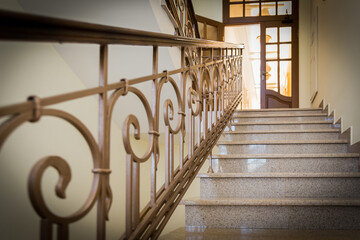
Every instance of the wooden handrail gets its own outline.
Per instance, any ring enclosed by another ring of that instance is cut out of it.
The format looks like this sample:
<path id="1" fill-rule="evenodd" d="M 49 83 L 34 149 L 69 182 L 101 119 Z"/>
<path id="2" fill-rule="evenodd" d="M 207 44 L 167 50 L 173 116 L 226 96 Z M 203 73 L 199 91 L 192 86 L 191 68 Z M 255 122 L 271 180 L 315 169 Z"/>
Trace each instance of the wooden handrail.
<path id="1" fill-rule="evenodd" d="M 54 42 L 108 44 L 149 45 L 166 46 L 200 47 L 211 48 L 244 48 L 245 45 L 220 42 L 208 40 L 176 36 L 167 34 L 150 32 L 117 27 L 95 24 L 49 17 L 39 16 L 22 13 L 0 10 L 0 39 L 7 40 L 37 41 Z"/>

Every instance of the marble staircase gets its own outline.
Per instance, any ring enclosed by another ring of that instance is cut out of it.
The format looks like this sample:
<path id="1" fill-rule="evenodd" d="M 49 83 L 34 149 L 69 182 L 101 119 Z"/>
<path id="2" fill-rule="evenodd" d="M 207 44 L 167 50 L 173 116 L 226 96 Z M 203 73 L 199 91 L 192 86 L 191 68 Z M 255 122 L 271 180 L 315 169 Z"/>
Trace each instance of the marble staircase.
<path id="1" fill-rule="evenodd" d="M 213 173 L 204 173 L 197 175 L 200 180 L 200 198 L 187 199 L 181 200 L 185 207 L 186 227 L 254 229 L 360 229 L 360 187 L 359 154 L 348 152 L 348 141 L 340 138 L 340 129 L 335 127 L 332 118 L 320 109 L 279 109 L 238 111 L 234 113 L 231 128 L 223 134 L 222 139 L 218 142 L 219 154 L 213 157 Z"/>

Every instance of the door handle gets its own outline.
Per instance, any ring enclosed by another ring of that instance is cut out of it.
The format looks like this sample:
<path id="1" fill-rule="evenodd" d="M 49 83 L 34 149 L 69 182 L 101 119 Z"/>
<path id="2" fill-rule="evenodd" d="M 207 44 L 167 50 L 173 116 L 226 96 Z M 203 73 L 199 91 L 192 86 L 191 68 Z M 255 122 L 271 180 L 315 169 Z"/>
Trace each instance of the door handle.
<path id="1" fill-rule="evenodd" d="M 267 72 L 263 72 L 262 75 L 262 81 L 265 81 L 266 80 Z"/>

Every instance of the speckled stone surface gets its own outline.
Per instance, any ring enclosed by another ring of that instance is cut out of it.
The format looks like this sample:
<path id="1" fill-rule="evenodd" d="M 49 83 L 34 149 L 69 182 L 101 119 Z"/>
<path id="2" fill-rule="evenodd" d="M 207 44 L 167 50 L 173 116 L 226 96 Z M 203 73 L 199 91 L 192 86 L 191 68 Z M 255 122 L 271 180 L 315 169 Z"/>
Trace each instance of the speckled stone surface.
<path id="1" fill-rule="evenodd" d="M 296 229 L 360 229 L 360 208 L 346 206 L 344 207 L 332 206 L 250 206 L 193 206 L 186 206 L 185 215 L 186 213 L 186 226 L 206 226 L 209 228 L 273 228 Z"/>
<path id="2" fill-rule="evenodd" d="M 360 239 L 360 230 L 302 230 L 268 229 L 223 229 L 215 228 L 193 227 L 189 227 L 185 228 L 179 228 L 158 238 L 161 240 L 196 240 L 204 239 L 209 240 L 251 240 L 351 240 Z"/>
<path id="3" fill-rule="evenodd" d="M 356 207 L 360 207 L 360 199 L 346 198 L 218 198 L 214 199 L 194 198 L 183 200 L 179 204 L 190 206 L 321 206 Z"/>
<path id="4" fill-rule="evenodd" d="M 238 131 L 230 132 L 228 131 L 223 134 L 222 140 L 234 141 L 255 140 L 314 140 L 333 139 L 337 139 L 339 135 L 339 129 L 320 129 L 318 130 L 293 130 L 292 132 L 286 131 Z"/>
<path id="5" fill-rule="evenodd" d="M 255 116 L 257 115 L 250 116 L 252 115 L 242 116 L 234 116 L 234 122 L 258 122 L 279 121 L 313 121 L 330 120 L 327 116 L 326 114 L 305 114 L 297 116 L 291 115 L 292 114 L 287 114 L 285 115 L 279 115 L 275 116 L 261 115 Z"/>
<path id="6" fill-rule="evenodd" d="M 277 122 L 257 123 L 253 123 L 249 122 L 245 123 L 234 123 L 233 126 L 233 130 L 238 131 L 243 131 L 264 130 L 295 130 L 316 129 L 330 129 L 332 126 L 331 122 L 323 121 L 310 121 L 301 123 L 300 125 L 300 122 L 293 121 L 295 122 Z"/>
<path id="7" fill-rule="evenodd" d="M 319 174 L 308 175 L 303 177 L 301 176 L 291 176 L 292 174 L 244 174 L 236 176 L 232 176 L 228 174 L 225 175 L 229 177 L 203 177 L 199 180 L 201 185 L 200 194 L 201 198 L 232 198 L 236 197 L 245 198 L 283 198 L 294 197 L 317 198 L 323 198 L 327 197 L 334 198 L 344 198 L 349 197 L 353 198 L 360 197 L 360 175 L 358 174 L 354 177 L 350 176 L 338 177 L 340 176 L 333 177 L 325 175 L 321 178 Z"/>
<path id="8" fill-rule="evenodd" d="M 343 143 L 339 140 L 335 141 L 328 141 L 324 140 L 320 141 L 315 141 L 311 142 L 310 140 L 302 141 L 296 141 L 292 142 L 289 140 L 281 141 L 265 142 L 263 143 L 258 141 L 256 142 L 244 142 L 240 144 L 241 142 L 230 141 L 226 142 L 218 142 L 219 150 L 219 154 L 235 154 L 239 153 L 244 154 L 286 154 L 293 153 L 291 154 L 308 153 L 343 153 L 347 152 L 347 144 Z"/>
<path id="9" fill-rule="evenodd" d="M 338 171 L 345 172 L 355 172 L 359 171 L 359 157 L 345 157 L 311 158 L 267 158 L 265 155 L 264 158 L 246 158 L 248 159 L 240 158 L 241 159 L 233 158 L 219 158 L 213 157 L 213 165 L 212 166 L 215 173 L 225 173 L 248 172 L 334 172 Z"/>
<path id="10" fill-rule="evenodd" d="M 349 154 L 347 142 L 339 139 L 339 128 L 334 128 L 331 118 L 326 116 L 321 109 L 273 109 L 267 110 L 237 111 L 234 118 L 235 122 L 231 128 L 233 132 L 225 133 L 218 143 L 218 156 L 213 156 L 213 169 L 216 173 L 200 174 L 201 199 L 190 199 L 181 201 L 186 205 L 186 225 L 203 229 L 221 228 L 252 229 L 256 228 L 291 229 L 360 229 L 360 175 L 359 154 Z"/>
<path id="11" fill-rule="evenodd" d="M 312 114 L 322 113 L 322 109 L 318 108 L 319 109 L 298 109 L 292 108 L 294 109 L 263 109 L 243 110 L 238 110 L 234 112 L 234 116 L 242 115 L 240 116 L 247 115 L 262 115 L 266 114 L 270 115 L 289 114 L 295 115 Z"/>

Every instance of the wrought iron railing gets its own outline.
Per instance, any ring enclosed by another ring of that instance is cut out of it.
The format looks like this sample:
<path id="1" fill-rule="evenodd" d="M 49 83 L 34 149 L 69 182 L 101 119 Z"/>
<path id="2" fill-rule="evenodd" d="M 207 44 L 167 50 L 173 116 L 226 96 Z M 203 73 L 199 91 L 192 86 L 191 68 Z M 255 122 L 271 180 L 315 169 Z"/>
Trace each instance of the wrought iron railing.
<path id="1" fill-rule="evenodd" d="M 0 39 L 4 40 L 73 43 L 91 43 L 100 45 L 100 74 L 98 87 L 42 98 L 31 96 L 24 102 L 0 108 L 0 119 L 8 118 L 0 127 L 0 148 L 11 133 L 25 122 L 36 122 L 45 116 L 52 116 L 63 120 L 71 124 L 79 131 L 89 147 L 93 158 L 93 179 L 91 192 L 83 206 L 74 214 L 62 217 L 54 213 L 48 208 L 41 191 L 41 178 L 48 167 L 56 168 L 60 176 L 56 189 L 56 195 L 60 198 L 65 198 L 65 191 L 71 176 L 70 167 L 66 160 L 58 156 L 44 157 L 35 164 L 30 173 L 28 185 L 30 199 L 33 207 L 41 219 L 40 239 L 53 239 L 53 226 L 57 225 L 57 239 L 69 239 L 69 225 L 83 218 L 97 203 L 97 239 L 106 239 L 106 224 L 113 197 L 109 179 L 111 171 L 110 146 L 111 123 L 114 106 L 119 99 L 126 97 L 128 93 L 134 93 L 142 103 L 146 113 L 149 131 L 149 138 L 146 153 L 140 157 L 133 151 L 130 139 L 132 131 L 136 140 L 140 138 L 139 116 L 131 114 L 126 117 L 123 126 L 123 141 L 126 154 L 126 191 L 126 231 L 121 239 L 157 239 L 190 184 L 210 153 L 217 140 L 227 125 L 233 112 L 241 100 L 241 56 L 243 46 L 225 43 L 97 25 L 10 12 L 0 11 Z M 114 44 L 148 46 L 153 48 L 152 70 L 153 74 L 133 79 L 123 79 L 115 83 L 108 83 L 108 46 Z M 99 96 L 99 110 L 98 141 L 79 119 L 67 112 L 57 109 L 55 104 L 76 100 L 90 96 Z M 171 47 L 181 49 L 181 68 L 158 73 L 158 64 L 159 47 Z M 144 209 L 140 209 L 139 198 L 140 186 L 139 181 L 140 177 L 139 172 L 140 165 L 146 161 L 151 161 L 151 193 L 148 205 Z M 161 188 L 156 186 L 156 179 L 158 175 L 157 166 L 159 159 L 159 143 L 160 129 L 164 129 L 165 141 L 165 174 L 165 182 Z M 170 99 L 160 102 L 160 95 L 164 85 L 170 85 L 175 93 L 174 100 Z M 152 95 L 150 100 L 136 86 L 144 82 L 152 82 Z M 180 136 L 180 149 L 179 156 L 174 156 L 174 135 Z M 179 85 L 172 77 L 176 74 L 180 75 Z M 174 158 L 179 158 L 179 165 L 174 167 Z M 160 126 L 160 118 L 164 118 L 164 127 Z M 177 125 L 173 127 L 174 118 L 177 118 Z M 186 141 L 189 146 L 185 154 Z"/>

